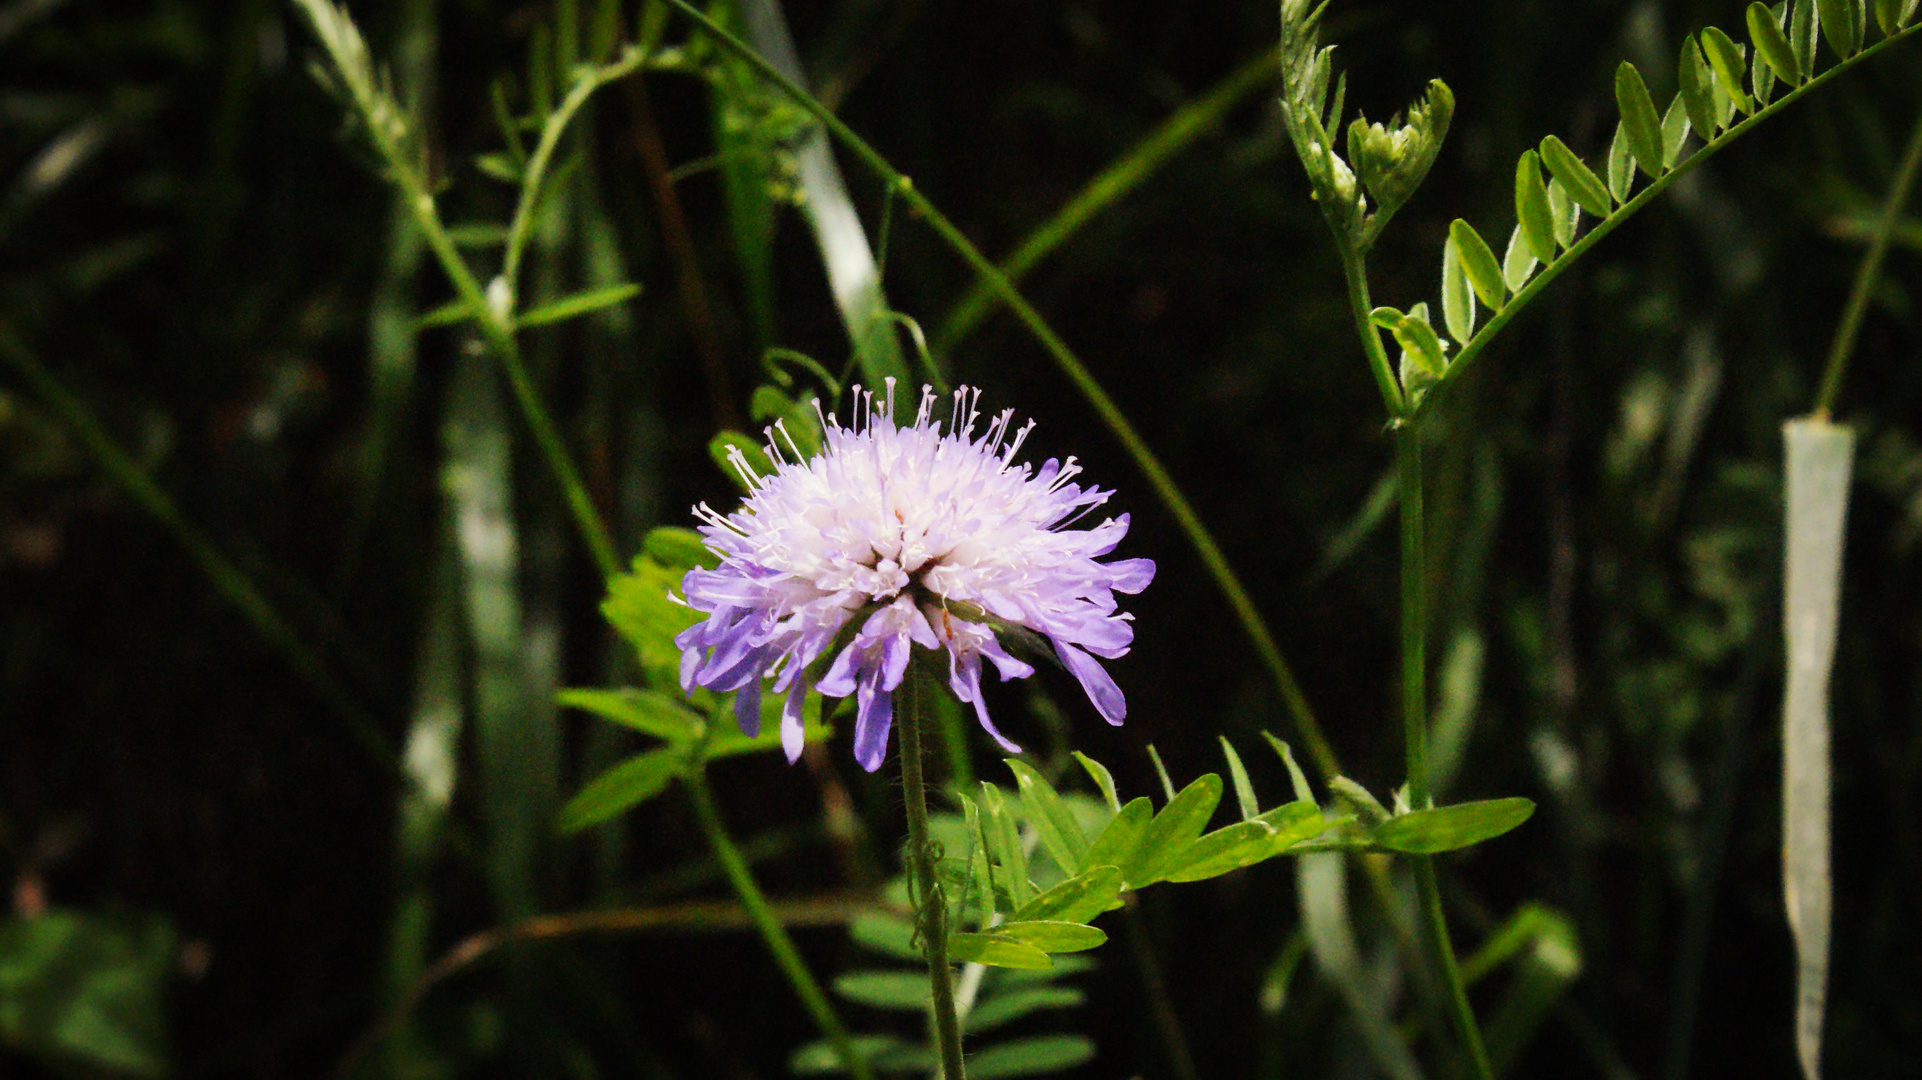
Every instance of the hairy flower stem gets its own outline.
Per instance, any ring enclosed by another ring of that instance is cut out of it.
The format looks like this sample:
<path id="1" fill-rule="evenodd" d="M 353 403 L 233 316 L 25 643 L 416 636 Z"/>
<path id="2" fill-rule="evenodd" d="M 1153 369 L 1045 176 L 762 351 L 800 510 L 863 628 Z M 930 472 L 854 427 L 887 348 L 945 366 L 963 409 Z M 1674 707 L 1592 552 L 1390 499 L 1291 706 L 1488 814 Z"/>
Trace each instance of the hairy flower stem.
<path id="1" fill-rule="evenodd" d="M 947 946 L 946 904 L 936 879 L 936 855 L 929 832 L 923 764 L 922 723 L 925 718 L 929 677 L 922 657 L 911 659 L 897 712 L 904 797 L 909 833 L 908 855 L 913 882 L 918 933 L 929 972 L 935 1026 L 944 1080 L 964 1080 L 959 1023 Z"/>
<path id="2" fill-rule="evenodd" d="M 699 766 L 683 775 L 683 785 L 707 841 L 749 917 L 806 1008 L 855 1080 L 873 1080 L 873 1073 L 844 1026 L 753 877 L 746 860 L 728 832 L 713 801 Z"/>
<path id="3" fill-rule="evenodd" d="M 1403 716 L 1407 763 L 1406 799 L 1412 809 L 1426 809 L 1432 801 L 1428 787 L 1425 673 L 1427 563 L 1423 498 L 1423 473 L 1419 425 L 1406 422 L 1396 430 L 1398 491 L 1401 522 Z M 1432 856 L 1412 856 L 1422 915 L 1421 925 L 1446 995 L 1449 1011 L 1477 1080 L 1495 1080 L 1492 1067 L 1477 1024 L 1447 928 Z"/>

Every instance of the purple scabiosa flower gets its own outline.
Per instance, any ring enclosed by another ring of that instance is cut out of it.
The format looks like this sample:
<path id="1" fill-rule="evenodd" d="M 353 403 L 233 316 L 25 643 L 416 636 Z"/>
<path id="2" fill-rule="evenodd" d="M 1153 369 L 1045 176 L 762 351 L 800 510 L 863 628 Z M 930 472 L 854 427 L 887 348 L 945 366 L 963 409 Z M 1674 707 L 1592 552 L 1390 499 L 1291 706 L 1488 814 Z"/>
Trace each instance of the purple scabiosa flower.
<path id="1" fill-rule="evenodd" d="M 1117 610 L 1116 593 L 1137 594 L 1151 582 L 1155 567 L 1148 558 L 1100 562 L 1126 535 L 1127 514 L 1084 529 L 1068 526 L 1112 493 L 1070 482 L 1081 471 L 1074 461 L 1047 460 L 1038 470 L 1012 460 L 1033 424 L 1011 432 L 1013 410 L 998 413 L 977 435 L 979 390 L 957 390 L 946 429 L 934 418 L 936 394 L 926 386 L 912 426 L 893 423 L 894 381 L 889 378 L 884 401 L 858 387 L 850 426 L 824 416 L 825 448 L 806 461 L 779 423 L 767 433 L 774 474 L 756 478 L 736 450 L 733 462 L 752 489 L 740 509 L 726 516 L 700 505 L 701 533 L 721 566 L 689 571 L 682 582 L 687 604 L 708 617 L 679 635 L 682 686 L 737 692 L 736 718 L 748 734 L 758 733 L 762 684 L 785 696 L 780 735 L 790 762 L 803 748 L 802 704 L 810 687 L 830 697 L 856 697 L 855 755 L 872 772 L 885 758 L 894 691 L 902 684 L 913 645 L 947 651 L 949 686 L 1003 748 L 1019 752 L 989 719 L 980 683 L 984 657 L 1003 679 L 1031 676 L 1034 668 L 1007 652 L 995 631 L 1021 628 L 1046 638 L 1104 718 L 1118 725 L 1127 712 L 1123 693 L 1096 659 L 1125 656 L 1133 638 L 1130 616 Z"/>

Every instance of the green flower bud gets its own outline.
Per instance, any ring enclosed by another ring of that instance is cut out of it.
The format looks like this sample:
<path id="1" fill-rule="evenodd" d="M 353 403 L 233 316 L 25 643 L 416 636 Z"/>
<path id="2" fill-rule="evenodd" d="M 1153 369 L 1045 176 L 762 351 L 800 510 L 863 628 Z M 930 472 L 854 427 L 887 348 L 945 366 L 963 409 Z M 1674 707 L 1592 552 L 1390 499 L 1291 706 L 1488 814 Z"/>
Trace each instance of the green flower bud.
<path id="1" fill-rule="evenodd" d="M 1454 104 L 1451 90 L 1440 80 L 1432 80 L 1424 99 L 1409 108 L 1405 123 L 1399 116 L 1386 125 L 1358 119 L 1349 127 L 1348 150 L 1363 184 L 1379 205 L 1382 218 L 1393 214 L 1416 190 L 1433 164 L 1450 124 Z"/>

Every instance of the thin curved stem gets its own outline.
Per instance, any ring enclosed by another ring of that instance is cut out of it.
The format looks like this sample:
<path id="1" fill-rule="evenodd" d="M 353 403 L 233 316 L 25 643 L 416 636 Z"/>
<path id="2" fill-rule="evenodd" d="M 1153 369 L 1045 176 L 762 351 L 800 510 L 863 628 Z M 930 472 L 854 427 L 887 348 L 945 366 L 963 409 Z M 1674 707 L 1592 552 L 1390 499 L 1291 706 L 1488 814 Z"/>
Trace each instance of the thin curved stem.
<path id="1" fill-rule="evenodd" d="M 774 911 L 757 884 L 746 861 L 729 834 L 706 785 L 704 774 L 698 765 L 683 775 L 683 786 L 695 810 L 704 835 L 747 914 L 823 1035 L 827 1038 L 855 1080 L 872 1080 L 872 1072 Z"/>
<path id="2" fill-rule="evenodd" d="M 908 831 L 908 858 L 913 882 L 917 929 L 929 975 L 933 1017 L 944 1080 L 964 1080 L 960 1029 L 949 956 L 946 902 L 936 876 L 936 857 L 928 819 L 923 763 L 922 727 L 927 711 L 928 676 L 919 657 L 911 660 L 904 690 L 899 699 L 900 756 Z"/>
<path id="3" fill-rule="evenodd" d="M 685 0 L 665 1 L 750 65 L 818 121 L 863 164 L 883 180 L 988 286 L 1040 343 L 1122 445 L 1195 548 L 1269 672 L 1299 737 L 1324 780 L 1341 774 L 1340 766 L 1291 670 L 1248 593 L 1218 545 L 1164 467 L 1081 361 L 1003 274 L 898 170 L 808 93 L 769 65 L 754 50 Z"/>
<path id="4" fill-rule="evenodd" d="M 1372 304 L 1368 287 L 1363 254 L 1335 225 L 1330 218 L 1331 232 L 1334 236 L 1346 283 L 1351 315 L 1388 414 L 1399 420 L 1407 410 L 1407 404 L 1394 369 L 1387 356 L 1380 332 L 1371 319 Z"/>
<path id="5" fill-rule="evenodd" d="M 1918 117 L 1899 167 L 1884 201 L 1880 218 L 1870 244 L 1859 265 L 1843 315 L 1836 329 L 1814 413 L 1826 417 L 1832 409 L 1858 336 L 1869 298 L 1891 240 L 1922 166 L 1922 117 Z"/>
<path id="6" fill-rule="evenodd" d="M 1513 296 L 1474 334 L 1411 413 L 1415 419 L 1429 414 L 1446 388 L 1456 383 L 1499 333 L 1541 292 L 1584 253 L 1672 185 L 1679 178 L 1698 167 L 1738 137 L 1827 82 L 1886 49 L 1922 31 L 1922 23 L 1917 23 L 1830 67 L 1721 132 L 1595 224 Z"/>

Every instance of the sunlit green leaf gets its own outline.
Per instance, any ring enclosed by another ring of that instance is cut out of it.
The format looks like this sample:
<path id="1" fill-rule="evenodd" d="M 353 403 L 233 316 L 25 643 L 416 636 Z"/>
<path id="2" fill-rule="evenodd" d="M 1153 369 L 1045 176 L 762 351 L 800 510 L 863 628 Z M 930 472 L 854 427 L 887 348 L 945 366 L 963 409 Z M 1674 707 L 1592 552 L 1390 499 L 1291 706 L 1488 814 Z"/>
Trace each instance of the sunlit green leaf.
<path id="1" fill-rule="evenodd" d="M 1799 69 L 1806 77 L 1813 74 L 1819 33 L 1819 21 L 1816 16 L 1814 0 L 1801 0 L 1791 8 L 1788 32 L 1789 42 L 1798 62 Z"/>
<path id="2" fill-rule="evenodd" d="M 1371 835 L 1376 845 L 1388 850 L 1411 854 L 1435 854 L 1467 847 L 1506 833 L 1522 823 L 1534 812 L 1534 802 L 1524 798 L 1507 798 L 1473 802 L 1433 809 L 1419 810 L 1393 817 L 1373 827 Z"/>
<path id="3" fill-rule="evenodd" d="M 1539 165 L 1539 158 L 1534 150 L 1523 152 L 1517 164 L 1515 186 L 1515 205 L 1519 223 L 1531 253 L 1542 262 L 1552 261 L 1555 255 L 1554 228 L 1546 191 Z"/>
<path id="4" fill-rule="evenodd" d="M 1755 106 L 1745 93 L 1743 85 L 1748 62 L 1745 50 L 1718 28 L 1711 26 L 1702 31 L 1700 38 L 1705 55 L 1718 80 L 1744 113 L 1753 113 Z"/>
<path id="5" fill-rule="evenodd" d="M 1107 940 L 1107 935 L 1100 929 L 1077 922 L 1064 920 L 1011 920 L 984 932 L 994 936 L 1005 937 L 1049 953 L 1085 951 L 1099 946 Z"/>
<path id="6" fill-rule="evenodd" d="M 1110 809 L 1118 812 L 1121 807 L 1112 776 L 1106 767 L 1079 751 L 1074 751 L 1073 755 L 1088 773 Z"/>
<path id="7" fill-rule="evenodd" d="M 1046 952 L 1016 939 L 990 931 L 981 933 L 958 933 L 951 938 L 949 949 L 951 959 L 958 962 L 975 963 L 998 967 L 1039 970 L 1052 967 L 1053 963 Z M 926 976 L 916 976 L 925 998 L 928 989 Z"/>
<path id="8" fill-rule="evenodd" d="M 1820 22 L 1822 34 L 1838 57 L 1844 59 L 1851 57 L 1860 49 L 1864 35 L 1866 16 L 1863 0 L 1815 0 L 1815 7 Z"/>
<path id="9" fill-rule="evenodd" d="M 568 802 L 559 815 L 559 826 L 562 831 L 571 833 L 611 819 L 628 809 L 657 795 L 669 785 L 685 765 L 685 753 L 680 747 L 662 747 L 635 756 L 609 770 L 591 782 Z"/>
<path id="10" fill-rule="evenodd" d="M 1556 242 L 1562 249 L 1572 246 L 1579 222 L 1581 210 L 1558 179 L 1550 179 L 1546 186 L 1552 225 Z"/>
<path id="11" fill-rule="evenodd" d="M 1608 189 L 1586 164 L 1555 135 L 1551 134 L 1544 138 L 1540 148 L 1541 160 L 1581 208 L 1598 218 L 1606 217 L 1613 210 L 1613 202 Z"/>
<path id="12" fill-rule="evenodd" d="M 1124 879 L 1130 888 L 1140 888 L 1163 878 L 1167 868 L 1179 860 L 1194 840 L 1201 835 L 1221 798 L 1223 786 L 1221 779 L 1213 774 L 1204 774 L 1181 791 L 1159 812 L 1143 831 L 1141 838 L 1121 868 Z"/>
<path id="13" fill-rule="evenodd" d="M 1766 5 L 1757 0 L 1746 10 L 1746 22 L 1751 40 L 1760 56 L 1779 78 L 1791 85 L 1799 85 L 1804 76 L 1795 54 L 1776 17 Z"/>
<path id="14" fill-rule="evenodd" d="M 1111 865 L 1097 865 L 1054 886 L 1017 908 L 1010 917 L 1011 921 L 1057 920 L 1084 923 L 1113 906 L 1123 886 L 1122 871 Z"/>
<path id="15" fill-rule="evenodd" d="M 1467 275 L 1461 253 L 1455 238 L 1452 234 L 1444 244 L 1441 297 L 1445 325 L 1451 337 L 1462 345 L 1466 345 L 1473 335 L 1476 318 L 1475 290 Z M 1243 816 L 1254 816 L 1250 813 Z"/>
<path id="16" fill-rule="evenodd" d="M 1223 736 L 1217 736 L 1228 765 L 1232 788 L 1236 795 L 1238 807 L 1244 820 L 1252 818 L 1260 813 L 1258 802 L 1244 765 L 1230 742 Z"/>
<path id="17" fill-rule="evenodd" d="M 1462 268 L 1480 300 L 1492 310 L 1499 310 L 1505 301 L 1506 290 L 1499 265 L 1490 247 L 1477 231 L 1464 220 L 1458 218 L 1450 224 L 1449 237 L 1454 243 L 1462 264 Z"/>
<path id="18" fill-rule="evenodd" d="M 1042 845 L 1064 873 L 1072 875 L 1080 869 L 1089 842 L 1073 816 L 1054 789 L 1035 769 L 1018 759 L 1009 758 L 1005 762 L 1015 774 L 1029 822 L 1036 830 Z"/>
<path id="19" fill-rule="evenodd" d="M 1432 376 L 1438 376 L 1445 367 L 1445 352 L 1442 342 L 1427 319 L 1426 303 L 1419 303 L 1397 321 L 1390 331 L 1404 351 L 1404 355 L 1415 360 L 1421 370 Z"/>
<path id="20" fill-rule="evenodd" d="M 1653 103 L 1642 77 L 1632 64 L 1624 61 L 1617 68 L 1614 83 L 1615 94 L 1630 152 L 1645 174 L 1652 179 L 1660 177 L 1662 170 L 1662 144 L 1660 122 Z"/>
<path id="21" fill-rule="evenodd" d="M 1679 93 L 1664 114 L 1662 126 L 1664 168 L 1671 168 L 1680 160 L 1681 152 L 1692 126 Z M 1703 138 L 1709 138 L 1708 134 L 1704 133 Z"/>
<path id="22" fill-rule="evenodd" d="M 1014 817 L 1000 789 L 984 780 L 978 785 L 982 827 L 991 861 L 998 868 L 1001 887 L 1007 892 L 1010 904 L 1018 910 L 1035 896 L 1035 889 L 1030 879 L 1025 849 L 1020 840 Z"/>
<path id="23" fill-rule="evenodd" d="M 1083 859 L 1087 866 L 1120 866 L 1133 850 L 1153 815 L 1152 802 L 1145 796 L 1130 801 L 1104 827 L 1091 844 Z"/>
<path id="24" fill-rule="evenodd" d="M 1610 146 L 1607 164 L 1607 183 L 1611 195 L 1617 202 L 1626 201 L 1632 187 L 1635 164 L 1628 145 L 1626 127 L 1618 123 Z"/>

